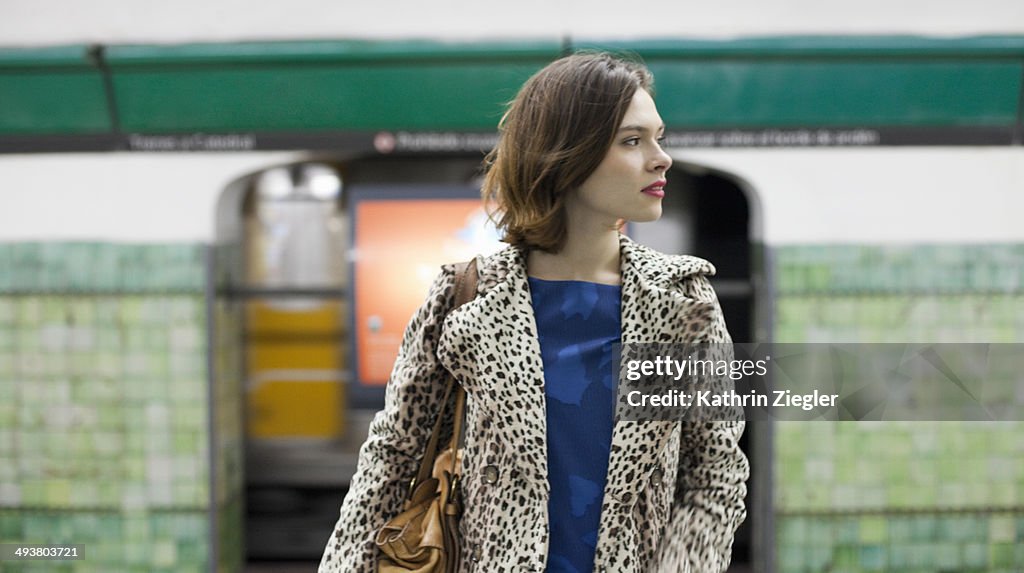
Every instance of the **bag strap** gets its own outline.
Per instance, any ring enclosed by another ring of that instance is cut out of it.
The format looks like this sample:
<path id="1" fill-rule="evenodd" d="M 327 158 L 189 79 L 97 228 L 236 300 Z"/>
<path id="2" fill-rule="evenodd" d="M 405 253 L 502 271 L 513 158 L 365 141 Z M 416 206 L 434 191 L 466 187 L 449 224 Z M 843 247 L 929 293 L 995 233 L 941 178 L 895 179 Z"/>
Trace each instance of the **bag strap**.
<path id="1" fill-rule="evenodd" d="M 455 449 L 460 441 L 464 417 L 465 392 L 448 371 L 446 388 L 439 411 L 416 476 L 410 484 L 407 499 L 411 499 L 415 486 L 431 477 L 437 454 L 437 448 L 442 424 L 452 392 L 456 392 L 456 401 L 453 433 L 448 448 Z M 444 316 L 474 298 L 476 294 L 478 279 L 476 259 L 474 258 L 469 261 L 456 265 L 455 303 Z M 451 475 L 455 475 L 457 457 L 453 451 Z"/>

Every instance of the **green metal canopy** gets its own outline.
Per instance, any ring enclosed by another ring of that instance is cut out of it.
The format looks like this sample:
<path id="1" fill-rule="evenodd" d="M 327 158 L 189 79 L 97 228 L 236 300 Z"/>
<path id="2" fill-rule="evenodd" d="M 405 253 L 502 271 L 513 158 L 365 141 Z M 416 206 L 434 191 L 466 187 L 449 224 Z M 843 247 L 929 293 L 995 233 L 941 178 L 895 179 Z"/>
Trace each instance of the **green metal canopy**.
<path id="1" fill-rule="evenodd" d="M 65 47 L 23 49 L 0 48 L 0 135 L 49 134 L 73 135 L 109 133 L 112 129 L 111 118 L 103 76 L 97 62 L 87 46 L 69 46 Z"/>
<path id="2" fill-rule="evenodd" d="M 693 127 L 844 126 L 1008 126 L 1018 121 L 1024 65 L 1024 37 L 988 37 L 947 39 L 881 36 L 877 37 L 784 37 L 713 41 L 579 42 L 580 47 L 639 54 L 655 74 L 659 107 L 668 125 Z"/>
<path id="3" fill-rule="evenodd" d="M 430 42 L 367 42 L 345 41 L 257 44 L 112 47 L 106 51 L 123 130 L 143 132 L 234 131 L 329 131 L 398 129 L 415 130 L 465 130 L 494 129 L 501 114 L 501 106 L 534 71 L 559 56 L 561 46 L 556 42 L 519 44 L 469 44 Z"/>
<path id="4" fill-rule="evenodd" d="M 298 148 L 351 135 L 384 131 L 493 133 L 505 105 L 528 76 L 558 56 L 580 48 L 635 53 L 645 60 L 656 76 L 658 107 L 670 130 L 870 127 L 909 130 L 980 130 L 1002 144 L 1020 143 L 1024 36 L 957 38 L 800 36 L 717 41 L 677 39 L 635 41 L 563 40 L 516 42 L 362 41 L 279 42 L 132 46 L 75 46 L 35 49 L 0 48 L 0 151 L 86 149 L 79 139 L 103 148 L 127 148 L 131 135 L 250 134 L 277 138 L 279 148 Z"/>

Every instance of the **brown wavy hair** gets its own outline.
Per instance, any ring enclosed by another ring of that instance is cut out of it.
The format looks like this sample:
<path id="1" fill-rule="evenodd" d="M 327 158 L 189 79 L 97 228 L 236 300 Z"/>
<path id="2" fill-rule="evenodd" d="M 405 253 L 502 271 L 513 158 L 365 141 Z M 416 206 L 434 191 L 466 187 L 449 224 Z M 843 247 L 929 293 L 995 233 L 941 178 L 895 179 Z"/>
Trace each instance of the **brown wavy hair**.
<path id="1" fill-rule="evenodd" d="M 503 241 L 519 247 L 557 253 L 567 239 L 565 202 L 569 193 L 580 186 L 595 170 L 605 157 L 637 89 L 644 89 L 653 95 L 653 77 L 643 63 L 602 52 L 575 53 L 553 62 L 531 76 L 509 104 L 500 122 L 498 143 L 484 160 L 485 175 L 481 192 L 492 219 L 503 234 Z"/>

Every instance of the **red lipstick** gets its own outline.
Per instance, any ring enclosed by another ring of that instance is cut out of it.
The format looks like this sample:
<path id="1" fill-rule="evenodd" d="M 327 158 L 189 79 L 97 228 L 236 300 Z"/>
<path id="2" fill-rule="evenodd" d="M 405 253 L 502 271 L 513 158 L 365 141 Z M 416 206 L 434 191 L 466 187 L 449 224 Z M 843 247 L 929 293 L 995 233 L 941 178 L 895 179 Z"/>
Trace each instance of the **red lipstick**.
<path id="1" fill-rule="evenodd" d="M 664 187 L 668 182 L 665 180 L 659 180 L 646 187 L 642 189 L 642 192 L 649 195 L 660 198 L 664 198 Z"/>

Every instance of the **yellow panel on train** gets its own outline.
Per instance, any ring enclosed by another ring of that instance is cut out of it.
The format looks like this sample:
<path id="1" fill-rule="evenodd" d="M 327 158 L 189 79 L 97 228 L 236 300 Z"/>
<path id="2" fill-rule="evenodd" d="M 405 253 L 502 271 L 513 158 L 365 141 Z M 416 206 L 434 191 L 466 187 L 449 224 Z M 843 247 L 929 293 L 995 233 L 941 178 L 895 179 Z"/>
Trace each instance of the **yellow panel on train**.
<path id="1" fill-rule="evenodd" d="M 299 438 L 332 439 L 341 437 L 343 430 L 346 375 L 343 352 L 341 303 L 326 302 L 299 309 L 276 307 L 261 301 L 252 301 L 247 308 L 247 338 L 248 406 L 247 435 L 255 439 Z"/>
<path id="2" fill-rule="evenodd" d="M 339 404 L 343 401 L 344 382 L 340 380 L 327 381 L 271 380 L 262 380 L 257 387 L 249 391 L 248 436 L 255 438 L 330 438 L 340 435 L 342 430 Z"/>
<path id="3" fill-rule="evenodd" d="M 259 301 L 252 301 L 247 306 L 247 328 L 249 332 L 261 334 L 266 333 L 282 334 L 287 333 L 299 333 L 303 335 L 320 334 L 337 336 L 342 329 L 343 303 L 323 302 L 310 309 L 294 310 Z"/>
<path id="4" fill-rule="evenodd" d="M 319 370 L 336 371 L 340 370 L 340 350 L 337 343 L 330 341 L 314 340 L 263 342 L 259 341 L 251 342 L 248 351 L 248 371 L 251 379 L 268 370 Z"/>

